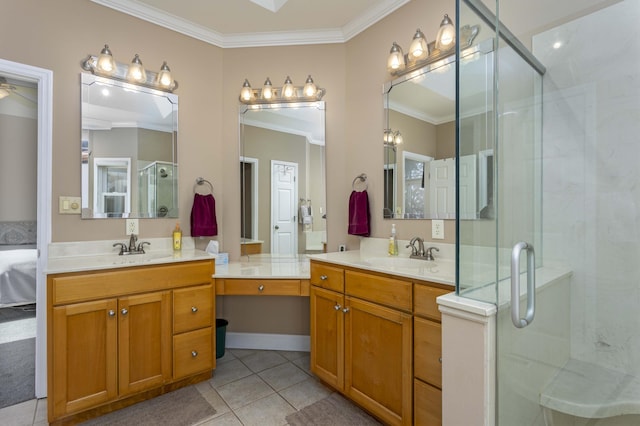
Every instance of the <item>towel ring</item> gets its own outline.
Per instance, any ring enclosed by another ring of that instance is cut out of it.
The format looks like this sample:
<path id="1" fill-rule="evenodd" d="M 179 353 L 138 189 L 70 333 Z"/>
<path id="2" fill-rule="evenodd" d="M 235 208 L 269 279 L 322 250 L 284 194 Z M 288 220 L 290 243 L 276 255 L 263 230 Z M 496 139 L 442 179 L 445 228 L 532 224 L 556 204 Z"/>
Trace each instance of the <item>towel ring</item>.
<path id="1" fill-rule="evenodd" d="M 366 190 L 368 189 L 368 185 L 367 178 L 366 174 L 363 173 L 355 177 L 352 183 L 352 189 L 355 191 L 361 192 Z M 356 185 L 358 181 L 362 182 L 364 185 L 364 189 L 363 189 L 359 191 L 356 189 Z"/>
<path id="2" fill-rule="evenodd" d="M 194 185 L 194 192 L 198 193 L 197 192 L 197 186 L 201 186 L 205 184 L 205 183 L 208 184 L 208 185 L 210 189 L 210 193 L 213 194 L 213 185 L 207 180 L 201 177 L 197 177 L 199 178 L 196 178 L 196 185 Z"/>

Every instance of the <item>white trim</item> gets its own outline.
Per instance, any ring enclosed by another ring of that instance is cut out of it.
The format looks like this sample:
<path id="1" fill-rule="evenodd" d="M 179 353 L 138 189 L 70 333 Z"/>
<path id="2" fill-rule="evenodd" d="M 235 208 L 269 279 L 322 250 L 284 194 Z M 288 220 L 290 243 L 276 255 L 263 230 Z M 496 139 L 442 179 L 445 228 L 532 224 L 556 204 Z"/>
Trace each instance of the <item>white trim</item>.
<path id="1" fill-rule="evenodd" d="M 385 0 L 378 5 L 369 9 L 340 28 L 330 28 L 317 30 L 295 31 L 281 31 L 248 33 L 224 34 L 135 0 L 92 0 L 93 2 L 132 16 L 222 48 L 234 48 L 272 46 L 301 45 L 339 43 L 344 43 L 387 16 L 411 0 Z"/>
<path id="2" fill-rule="evenodd" d="M 263 333 L 250 333 L 226 332 L 225 343 L 226 348 L 239 349 L 277 350 L 299 351 L 310 352 L 310 336 L 306 335 L 267 334 Z"/>
<path id="3" fill-rule="evenodd" d="M 46 274 L 48 254 L 48 246 L 51 241 L 52 169 L 52 132 L 53 120 L 52 116 L 53 106 L 53 71 L 0 59 L 0 72 L 37 83 L 38 89 L 38 136 L 37 211 L 37 241 L 38 253 L 36 287 L 36 349 L 35 372 L 35 397 L 40 398 L 47 396 L 47 375 L 46 308 Z"/>

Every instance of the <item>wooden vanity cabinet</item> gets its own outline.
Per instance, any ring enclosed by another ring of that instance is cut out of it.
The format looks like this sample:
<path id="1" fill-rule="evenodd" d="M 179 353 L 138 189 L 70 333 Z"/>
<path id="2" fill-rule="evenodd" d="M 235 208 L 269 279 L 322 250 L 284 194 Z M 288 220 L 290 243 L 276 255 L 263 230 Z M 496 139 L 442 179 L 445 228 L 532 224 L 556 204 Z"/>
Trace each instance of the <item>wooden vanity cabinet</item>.
<path id="1" fill-rule="evenodd" d="M 346 269 L 311 261 L 311 371 L 324 381 L 388 424 L 393 425 L 412 424 L 412 318 L 411 314 L 412 284 L 408 282 L 381 275 Z"/>
<path id="2" fill-rule="evenodd" d="M 207 373 L 203 380 L 209 377 L 214 366 L 215 341 L 211 330 L 214 316 L 214 308 L 212 280 L 213 261 L 195 261 L 175 264 L 49 275 L 47 279 L 48 313 L 48 398 L 49 422 L 54 424 L 92 417 L 168 391 L 176 380 L 200 373 Z M 178 311 L 183 294 L 194 294 L 202 306 L 202 315 L 187 319 Z M 197 342 L 206 348 L 199 350 L 200 362 L 194 368 L 191 354 Z M 180 352 L 180 336 L 188 336 L 197 332 L 183 345 L 189 356 L 185 362 Z"/>

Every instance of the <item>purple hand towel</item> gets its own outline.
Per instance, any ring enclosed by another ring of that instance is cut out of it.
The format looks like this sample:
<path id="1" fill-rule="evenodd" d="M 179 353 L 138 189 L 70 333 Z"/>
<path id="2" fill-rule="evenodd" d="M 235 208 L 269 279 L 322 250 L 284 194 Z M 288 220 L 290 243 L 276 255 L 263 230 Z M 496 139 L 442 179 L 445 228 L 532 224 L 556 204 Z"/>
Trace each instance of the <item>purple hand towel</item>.
<path id="1" fill-rule="evenodd" d="M 370 216 L 367 190 L 360 192 L 352 191 L 349 201 L 349 219 L 348 234 L 368 237 L 370 234 Z"/>
<path id="2" fill-rule="evenodd" d="M 218 233 L 215 206 L 215 200 L 212 194 L 203 195 L 196 193 L 194 199 L 191 215 L 191 237 L 208 236 L 216 236 Z"/>

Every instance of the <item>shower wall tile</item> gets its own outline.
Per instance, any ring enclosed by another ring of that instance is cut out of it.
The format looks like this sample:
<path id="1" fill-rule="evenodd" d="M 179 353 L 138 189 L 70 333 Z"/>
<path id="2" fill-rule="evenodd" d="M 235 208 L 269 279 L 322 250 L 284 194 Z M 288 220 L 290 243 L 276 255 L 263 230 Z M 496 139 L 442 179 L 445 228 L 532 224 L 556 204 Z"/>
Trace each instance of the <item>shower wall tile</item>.
<path id="1" fill-rule="evenodd" d="M 640 9 L 631 1 L 623 1 L 587 16 L 534 36 L 534 53 L 548 69 L 544 78 L 543 133 L 543 254 L 545 261 L 562 260 L 568 262 L 574 271 L 569 299 L 571 314 L 571 357 L 640 375 L 640 314 L 640 166 L 640 26 Z M 621 31 L 613 44 L 600 34 Z M 565 44 L 559 49 L 552 49 L 551 45 L 558 40 Z"/>

